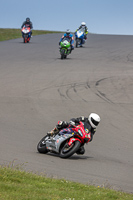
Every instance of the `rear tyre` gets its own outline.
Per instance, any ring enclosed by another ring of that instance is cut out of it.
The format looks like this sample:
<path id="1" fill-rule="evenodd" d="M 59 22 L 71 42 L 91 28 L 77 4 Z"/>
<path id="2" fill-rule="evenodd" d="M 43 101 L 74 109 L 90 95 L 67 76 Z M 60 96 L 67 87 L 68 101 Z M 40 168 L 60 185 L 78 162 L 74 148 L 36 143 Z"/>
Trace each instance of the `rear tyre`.
<path id="1" fill-rule="evenodd" d="M 74 141 L 76 142 L 73 142 L 71 146 L 68 146 L 68 143 L 65 143 L 63 147 L 61 148 L 60 153 L 60 157 L 63 158 L 68 158 L 78 151 L 78 150 L 80 147 L 81 143 L 78 141 Z"/>
<path id="2" fill-rule="evenodd" d="M 46 154 L 48 151 L 46 147 L 46 138 L 48 138 L 48 136 L 46 136 L 42 138 L 38 144 L 37 147 L 38 152 L 41 153 Z"/>

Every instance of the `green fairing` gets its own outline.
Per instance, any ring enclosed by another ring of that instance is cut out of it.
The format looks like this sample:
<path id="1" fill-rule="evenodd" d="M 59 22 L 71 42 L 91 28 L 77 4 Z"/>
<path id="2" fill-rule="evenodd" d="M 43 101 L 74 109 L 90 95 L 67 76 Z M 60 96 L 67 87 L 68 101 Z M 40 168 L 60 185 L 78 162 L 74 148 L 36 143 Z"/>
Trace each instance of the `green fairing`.
<path id="1" fill-rule="evenodd" d="M 67 40 L 63 40 L 65 41 L 62 41 L 60 45 L 61 45 L 62 48 L 69 48 L 70 46 L 70 42 L 67 41 Z"/>
<path id="2" fill-rule="evenodd" d="M 60 46 L 61 46 L 60 50 L 61 58 L 62 59 L 66 58 L 68 54 L 69 55 L 71 52 L 71 45 L 69 41 L 64 39 L 65 40 L 61 41 Z"/>

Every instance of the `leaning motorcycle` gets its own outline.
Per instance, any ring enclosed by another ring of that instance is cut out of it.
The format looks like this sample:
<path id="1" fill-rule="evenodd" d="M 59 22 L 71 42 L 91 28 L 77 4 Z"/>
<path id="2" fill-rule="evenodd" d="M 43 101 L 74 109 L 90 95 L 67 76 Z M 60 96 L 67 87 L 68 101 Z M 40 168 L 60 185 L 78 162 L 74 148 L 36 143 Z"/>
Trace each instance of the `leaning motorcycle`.
<path id="1" fill-rule="evenodd" d="M 61 130 L 58 134 L 51 136 L 49 136 L 47 135 L 42 138 L 38 144 L 37 147 L 38 152 L 41 153 L 45 154 L 49 152 L 59 154 L 60 157 L 63 158 L 68 158 L 74 154 L 75 153 L 79 154 L 83 154 L 84 153 L 80 153 L 80 150 L 84 144 L 89 142 L 91 137 L 89 132 L 88 129 L 84 129 L 84 125 L 81 121 L 80 124 L 77 126 L 72 126 L 75 128 L 66 128 Z"/>
<path id="2" fill-rule="evenodd" d="M 75 38 L 76 44 L 76 48 L 80 46 L 81 48 L 84 43 L 85 45 L 84 32 L 82 29 L 79 29 L 79 30 L 75 32 Z"/>
<path id="3" fill-rule="evenodd" d="M 24 26 L 21 31 L 22 31 L 23 39 L 24 44 L 25 43 L 29 43 L 31 36 L 31 31 L 30 27 L 28 27 Z"/>
<path id="4" fill-rule="evenodd" d="M 60 50 L 61 59 L 63 59 L 67 58 L 67 57 L 71 52 L 71 47 L 70 40 L 68 38 L 64 38 L 60 43 L 60 47 L 59 52 Z"/>

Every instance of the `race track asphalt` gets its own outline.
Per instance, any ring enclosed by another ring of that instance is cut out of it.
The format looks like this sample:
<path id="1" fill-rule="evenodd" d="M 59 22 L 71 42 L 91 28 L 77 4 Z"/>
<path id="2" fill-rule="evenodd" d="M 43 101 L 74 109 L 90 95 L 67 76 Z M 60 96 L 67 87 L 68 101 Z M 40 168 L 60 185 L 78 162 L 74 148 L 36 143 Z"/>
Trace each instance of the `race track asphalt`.
<path id="1" fill-rule="evenodd" d="M 9 165 L 19 165 L 25 170 L 32 171 L 36 173 L 44 173 L 51 177 L 62 178 L 83 183 L 93 184 L 103 187 L 109 187 L 118 190 L 122 190 L 126 192 L 133 192 L 133 36 L 88 34 L 88 39 L 83 48 L 76 48 L 66 60 L 61 60 L 59 54 L 58 43 L 62 34 L 49 34 L 47 35 L 33 36 L 29 44 L 23 44 L 22 38 L 8 41 L 0 42 L 0 164 Z M 86 151 L 83 156 L 75 155 L 68 159 L 61 159 L 56 155 L 50 154 L 44 155 L 37 152 L 37 144 L 44 135 L 55 126 L 58 120 L 68 120 L 73 117 L 86 116 L 91 112 L 95 112 L 99 114 L 101 118 L 101 122 L 98 127 L 92 142 L 85 146 Z"/>

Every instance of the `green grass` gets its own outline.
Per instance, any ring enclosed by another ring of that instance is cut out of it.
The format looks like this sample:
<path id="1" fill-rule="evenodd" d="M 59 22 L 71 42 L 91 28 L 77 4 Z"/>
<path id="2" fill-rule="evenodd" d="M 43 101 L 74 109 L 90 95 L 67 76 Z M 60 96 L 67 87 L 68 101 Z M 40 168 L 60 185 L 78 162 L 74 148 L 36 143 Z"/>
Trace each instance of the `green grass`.
<path id="1" fill-rule="evenodd" d="M 133 195 L 117 191 L 112 190 L 105 188 L 96 187 L 82 184 L 68 181 L 64 180 L 60 180 L 49 178 L 43 175 L 38 175 L 20 170 L 15 168 L 7 167 L 0 166 L 0 200 L 133 200 Z"/>
<path id="2" fill-rule="evenodd" d="M 0 41 L 2 41 L 14 39 L 20 38 L 22 37 L 21 34 L 22 36 L 21 31 L 20 29 L 4 29 L 0 28 Z M 32 33 L 33 31 L 33 36 L 36 35 L 46 34 L 51 33 L 60 33 L 56 31 L 51 31 L 37 30 L 33 30 Z"/>

